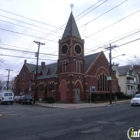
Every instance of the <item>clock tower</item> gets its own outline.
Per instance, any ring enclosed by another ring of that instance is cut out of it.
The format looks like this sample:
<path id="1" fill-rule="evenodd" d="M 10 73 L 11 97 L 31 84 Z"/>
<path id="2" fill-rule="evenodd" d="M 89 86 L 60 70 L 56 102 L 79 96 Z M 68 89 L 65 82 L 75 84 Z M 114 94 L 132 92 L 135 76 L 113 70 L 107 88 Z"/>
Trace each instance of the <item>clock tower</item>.
<path id="1" fill-rule="evenodd" d="M 83 84 L 84 82 L 84 40 L 82 40 L 78 29 L 72 12 L 71 13 L 66 26 L 62 37 L 59 41 L 58 61 L 57 71 L 59 87 L 58 85 L 59 95 L 60 100 L 68 102 L 75 102 L 84 98 L 84 96 L 82 92 L 84 92 Z"/>

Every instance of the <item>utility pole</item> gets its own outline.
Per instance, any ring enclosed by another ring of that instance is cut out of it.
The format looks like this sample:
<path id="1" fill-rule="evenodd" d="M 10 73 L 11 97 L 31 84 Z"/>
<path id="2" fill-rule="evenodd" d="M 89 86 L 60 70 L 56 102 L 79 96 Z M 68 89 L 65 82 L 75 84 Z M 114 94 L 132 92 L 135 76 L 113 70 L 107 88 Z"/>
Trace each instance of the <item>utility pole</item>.
<path id="1" fill-rule="evenodd" d="M 45 45 L 45 43 L 43 43 L 36 41 L 32 41 L 37 44 L 38 44 L 38 48 L 37 57 L 36 69 L 35 82 L 35 86 L 34 99 L 34 103 L 35 105 L 35 101 L 37 97 L 38 92 L 36 88 L 37 86 L 37 81 L 38 67 L 38 63 L 39 55 L 40 45 Z"/>
<path id="2" fill-rule="evenodd" d="M 117 48 L 115 47 L 119 47 L 115 45 L 113 47 L 110 43 L 109 45 L 110 46 L 104 49 L 110 50 L 109 51 L 109 76 L 107 80 L 109 81 L 109 88 L 110 100 L 110 104 L 112 104 L 112 49 Z"/>
<path id="3" fill-rule="evenodd" d="M 9 81 L 10 71 L 13 71 L 9 69 L 5 69 L 8 71 L 8 75 L 7 86 L 7 90 L 9 90 Z"/>

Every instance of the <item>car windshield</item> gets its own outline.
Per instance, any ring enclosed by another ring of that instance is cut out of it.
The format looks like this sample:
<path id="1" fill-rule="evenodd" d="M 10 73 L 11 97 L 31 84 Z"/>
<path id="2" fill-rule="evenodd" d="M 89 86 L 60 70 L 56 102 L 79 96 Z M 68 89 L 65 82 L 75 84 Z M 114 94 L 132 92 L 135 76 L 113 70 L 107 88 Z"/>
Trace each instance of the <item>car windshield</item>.
<path id="1" fill-rule="evenodd" d="M 4 93 L 4 96 L 9 96 L 8 93 Z"/>
<path id="2" fill-rule="evenodd" d="M 140 98 L 140 95 L 135 95 L 135 98 Z"/>
<path id="3" fill-rule="evenodd" d="M 25 97 L 31 97 L 31 95 L 25 95 Z"/>
<path id="4" fill-rule="evenodd" d="M 9 93 L 9 96 L 13 96 L 13 94 L 11 93 Z"/>

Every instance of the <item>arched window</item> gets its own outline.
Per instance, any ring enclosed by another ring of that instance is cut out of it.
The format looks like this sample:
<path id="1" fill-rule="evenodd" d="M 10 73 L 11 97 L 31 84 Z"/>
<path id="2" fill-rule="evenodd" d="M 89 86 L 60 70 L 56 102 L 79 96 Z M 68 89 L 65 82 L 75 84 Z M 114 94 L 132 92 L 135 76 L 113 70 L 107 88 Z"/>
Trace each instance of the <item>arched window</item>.
<path id="1" fill-rule="evenodd" d="M 66 71 L 64 72 L 68 72 L 68 70 L 69 60 L 66 60 Z"/>
<path id="2" fill-rule="evenodd" d="M 82 71 L 82 63 L 83 62 L 79 61 L 79 73 L 83 72 Z"/>
<path id="3" fill-rule="evenodd" d="M 46 90 L 44 88 L 44 83 L 41 83 L 39 86 L 39 90 L 42 91 Z"/>
<path id="4" fill-rule="evenodd" d="M 107 81 L 107 76 L 103 73 L 104 74 L 100 74 L 97 78 L 98 91 L 109 91 L 109 81 Z"/>
<path id="5" fill-rule="evenodd" d="M 32 84 L 31 87 L 31 91 L 34 91 L 35 89 L 35 84 Z"/>
<path id="6" fill-rule="evenodd" d="M 49 82 L 48 85 L 48 90 L 51 91 L 55 89 L 55 87 L 54 82 Z"/>
<path id="7" fill-rule="evenodd" d="M 76 72 L 80 71 L 79 70 L 79 63 L 80 62 L 76 61 Z"/>
<path id="8" fill-rule="evenodd" d="M 60 73 L 62 73 L 62 70 L 63 64 L 64 63 L 60 62 Z"/>

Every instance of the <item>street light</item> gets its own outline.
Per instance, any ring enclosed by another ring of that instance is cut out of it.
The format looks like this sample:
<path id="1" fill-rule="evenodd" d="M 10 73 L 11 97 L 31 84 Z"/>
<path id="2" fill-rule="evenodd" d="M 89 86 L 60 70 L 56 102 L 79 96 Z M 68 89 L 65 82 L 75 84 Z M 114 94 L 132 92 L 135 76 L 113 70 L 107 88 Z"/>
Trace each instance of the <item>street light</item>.
<path id="1" fill-rule="evenodd" d="M 121 55 L 116 56 L 112 58 L 112 60 L 120 56 L 125 56 L 125 54 L 121 54 Z"/>

